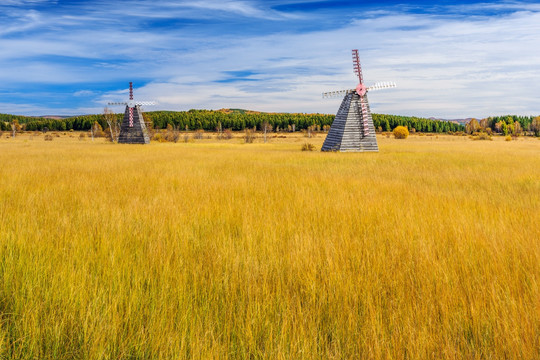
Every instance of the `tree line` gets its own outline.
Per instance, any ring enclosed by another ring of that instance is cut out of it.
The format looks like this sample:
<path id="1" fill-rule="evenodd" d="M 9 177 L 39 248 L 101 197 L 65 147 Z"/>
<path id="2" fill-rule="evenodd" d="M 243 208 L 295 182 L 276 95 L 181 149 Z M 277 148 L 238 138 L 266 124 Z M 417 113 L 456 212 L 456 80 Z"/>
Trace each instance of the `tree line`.
<path id="1" fill-rule="evenodd" d="M 310 129 L 328 130 L 336 116 L 325 114 L 285 113 L 267 113 L 242 110 L 190 110 L 188 111 L 156 111 L 143 113 L 145 120 L 149 126 L 158 129 L 164 129 L 170 126 L 180 130 L 198 130 L 213 131 L 217 129 L 229 129 L 236 131 L 255 128 L 260 130 L 265 126 L 269 127 L 274 131 L 294 131 Z M 108 126 L 104 114 L 77 116 L 61 119 L 42 118 L 0 114 L 0 130 L 10 130 L 13 122 L 19 123 L 24 131 L 45 131 L 49 130 L 60 131 L 79 130 L 86 131 L 91 129 L 96 122 L 105 130 Z M 405 126 L 410 130 L 439 133 L 448 132 L 465 131 L 465 126 L 455 123 L 424 118 L 404 116 L 379 114 L 372 114 L 375 128 L 380 131 L 391 131 L 398 126 Z M 124 114 L 115 114 L 120 122 Z"/>
<path id="2" fill-rule="evenodd" d="M 472 134 L 478 132 L 484 132 L 489 134 L 496 133 L 504 135 L 510 135 L 517 136 L 523 134 L 528 134 L 536 136 L 540 136 L 540 116 L 535 117 L 533 116 L 524 116 L 506 115 L 504 116 L 498 116 L 490 117 L 479 120 L 472 118 L 466 125 L 466 132 Z"/>

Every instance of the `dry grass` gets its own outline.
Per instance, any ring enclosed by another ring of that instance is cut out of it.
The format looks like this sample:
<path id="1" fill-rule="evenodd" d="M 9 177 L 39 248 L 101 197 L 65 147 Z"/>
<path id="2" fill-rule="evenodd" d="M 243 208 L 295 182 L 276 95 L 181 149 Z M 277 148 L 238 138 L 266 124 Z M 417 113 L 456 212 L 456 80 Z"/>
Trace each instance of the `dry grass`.
<path id="1" fill-rule="evenodd" d="M 23 138 L 0 140 L 0 358 L 35 359 L 213 358 L 328 359 L 540 359 L 540 142 L 532 140 L 478 142 L 462 137 L 410 137 L 404 141 L 380 137 L 378 154 L 342 154 L 299 151 L 302 135 L 274 139 L 268 144 L 242 144 L 241 138 L 225 142 L 216 140 L 187 143 L 155 143 L 145 146 L 116 145 L 61 136 L 50 142 Z M 313 140 L 319 149 L 325 136 Z"/>

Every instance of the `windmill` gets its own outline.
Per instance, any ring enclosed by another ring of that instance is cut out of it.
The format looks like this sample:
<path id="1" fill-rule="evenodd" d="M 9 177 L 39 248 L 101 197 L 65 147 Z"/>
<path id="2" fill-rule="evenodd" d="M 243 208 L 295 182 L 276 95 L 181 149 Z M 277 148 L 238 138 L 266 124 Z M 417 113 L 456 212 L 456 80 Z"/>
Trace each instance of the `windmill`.
<path id="1" fill-rule="evenodd" d="M 372 118 L 367 97 L 367 92 L 373 90 L 396 87 L 395 83 L 391 82 L 379 82 L 367 88 L 364 83 L 358 50 L 352 50 L 353 69 L 359 80 L 359 84 L 353 89 L 329 92 L 323 93 L 323 98 L 344 96 L 343 100 L 322 147 L 321 151 L 362 152 L 370 151 L 377 152 L 378 147 Z"/>
<path id="2" fill-rule="evenodd" d="M 133 100 L 133 86 L 131 81 L 129 84 L 129 102 L 111 102 L 107 105 L 124 105 L 126 106 L 123 120 L 121 126 L 120 134 L 118 139 L 118 143 L 141 144 L 147 144 L 151 141 L 146 127 L 140 106 L 145 105 L 156 105 L 153 101 L 148 102 L 138 101 L 137 102 Z"/>

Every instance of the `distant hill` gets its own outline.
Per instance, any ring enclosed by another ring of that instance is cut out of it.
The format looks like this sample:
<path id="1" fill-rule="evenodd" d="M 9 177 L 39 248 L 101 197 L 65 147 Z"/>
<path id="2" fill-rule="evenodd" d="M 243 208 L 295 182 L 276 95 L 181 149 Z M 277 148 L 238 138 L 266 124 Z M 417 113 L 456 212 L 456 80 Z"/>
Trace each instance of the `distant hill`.
<path id="1" fill-rule="evenodd" d="M 445 121 L 458 124 L 465 125 L 473 118 L 457 119 L 444 119 L 440 118 L 430 117 L 429 119 L 437 121 Z"/>
<path id="2" fill-rule="evenodd" d="M 51 115 L 43 115 L 38 117 L 39 118 L 52 119 L 59 120 L 69 118 L 74 116 L 69 116 Z"/>

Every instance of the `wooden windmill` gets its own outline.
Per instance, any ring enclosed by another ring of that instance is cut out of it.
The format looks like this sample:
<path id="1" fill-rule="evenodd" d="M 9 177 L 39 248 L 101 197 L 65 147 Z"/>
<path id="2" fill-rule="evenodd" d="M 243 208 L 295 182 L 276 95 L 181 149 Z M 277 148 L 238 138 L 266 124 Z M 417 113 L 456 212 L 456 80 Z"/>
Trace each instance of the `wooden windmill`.
<path id="1" fill-rule="evenodd" d="M 395 87 L 395 83 L 389 82 L 377 83 L 367 88 L 364 83 L 358 50 L 352 50 L 353 64 L 354 72 L 358 76 L 359 82 L 355 89 L 336 91 L 323 93 L 323 97 L 329 97 L 344 96 L 343 100 L 322 147 L 322 151 L 361 152 L 369 151 L 378 152 L 378 147 L 372 118 L 367 97 L 367 92 L 372 90 Z"/>
<path id="2" fill-rule="evenodd" d="M 139 144 L 149 144 L 150 139 L 144 120 L 140 106 L 145 105 L 155 105 L 155 102 L 151 101 L 133 101 L 133 86 L 131 81 L 129 84 L 129 102 L 112 102 L 108 105 L 124 105 L 126 106 L 123 120 L 121 126 L 120 134 L 118 139 L 118 143 Z"/>

